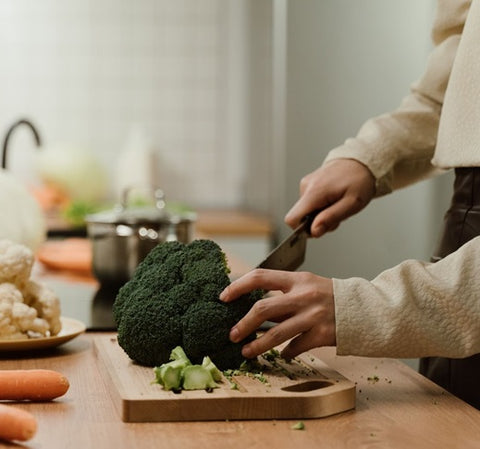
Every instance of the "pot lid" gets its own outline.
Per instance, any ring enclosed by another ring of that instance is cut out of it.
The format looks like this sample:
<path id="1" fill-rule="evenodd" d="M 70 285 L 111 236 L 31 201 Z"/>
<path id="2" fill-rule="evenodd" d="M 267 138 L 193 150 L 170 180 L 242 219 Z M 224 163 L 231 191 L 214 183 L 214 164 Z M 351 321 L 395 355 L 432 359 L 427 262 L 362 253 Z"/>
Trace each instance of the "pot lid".
<path id="1" fill-rule="evenodd" d="M 135 206 L 129 205 L 127 200 L 128 192 L 125 193 L 121 204 L 117 204 L 113 209 L 103 211 L 86 216 L 86 223 L 109 224 L 123 224 L 130 225 L 151 223 L 156 224 L 176 224 L 186 222 L 192 222 L 196 220 L 196 214 L 185 206 L 173 204 L 168 206 L 164 199 L 164 193 L 158 189 L 154 193 L 154 205 L 149 205 Z"/>
<path id="2" fill-rule="evenodd" d="M 138 207 L 134 208 L 130 207 L 126 209 L 116 207 L 111 210 L 104 211 L 89 215 L 85 218 L 87 223 L 117 224 L 122 224 L 133 225 L 142 223 L 171 224 L 186 222 L 193 222 L 196 218 L 196 214 L 192 212 L 186 212 L 181 214 L 168 212 L 167 210 L 163 211 L 160 211 L 154 208 Z"/>

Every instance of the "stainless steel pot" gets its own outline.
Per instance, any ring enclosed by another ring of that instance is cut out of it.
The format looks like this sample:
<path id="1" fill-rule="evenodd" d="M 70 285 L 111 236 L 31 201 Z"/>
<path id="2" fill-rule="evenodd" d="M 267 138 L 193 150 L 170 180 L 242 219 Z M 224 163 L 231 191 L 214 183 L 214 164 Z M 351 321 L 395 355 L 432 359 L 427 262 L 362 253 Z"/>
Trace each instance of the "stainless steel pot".
<path id="1" fill-rule="evenodd" d="M 183 243 L 189 243 L 193 238 L 196 217 L 193 212 L 179 214 L 169 213 L 165 207 L 165 202 L 163 192 L 157 188 L 154 192 L 155 200 L 155 205 L 147 207 L 136 207 L 128 206 L 128 190 L 124 193 L 122 203 L 112 210 L 94 214 L 86 217 L 88 235 L 92 243 L 92 270 L 97 279 L 103 284 L 122 284 L 129 280 L 138 265 L 154 247 L 160 243 L 168 241 L 179 241 Z"/>

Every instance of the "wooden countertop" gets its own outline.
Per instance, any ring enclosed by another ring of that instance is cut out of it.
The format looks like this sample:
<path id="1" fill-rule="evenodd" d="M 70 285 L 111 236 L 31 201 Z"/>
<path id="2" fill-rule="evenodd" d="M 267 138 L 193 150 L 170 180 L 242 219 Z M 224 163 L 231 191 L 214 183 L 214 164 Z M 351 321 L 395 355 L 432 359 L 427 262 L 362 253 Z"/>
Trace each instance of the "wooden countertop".
<path id="1" fill-rule="evenodd" d="M 0 369 L 25 368 L 47 368 L 59 370 L 69 378 L 71 386 L 67 394 L 51 403 L 24 403 L 16 405 L 36 414 L 39 424 L 38 434 L 25 446 L 30 448 L 73 449 L 96 448 L 100 449 L 121 448 L 135 449 L 154 448 L 210 449 L 281 448 L 350 448 L 355 449 L 371 447 L 387 448 L 478 448 L 480 436 L 480 413 L 424 378 L 407 366 L 396 360 L 336 356 L 333 347 L 311 351 L 330 366 L 355 383 L 357 390 L 356 409 L 330 417 L 305 421 L 305 430 L 294 430 L 290 427 L 297 421 L 286 420 L 143 423 L 122 423 L 111 399 L 109 391 L 101 375 L 93 347 L 95 337 L 109 335 L 102 333 L 87 333 L 49 352 L 33 354 L 1 355 Z M 0 447 L 18 447 L 15 445 L 4 445 L 0 442 Z"/>
<path id="2" fill-rule="evenodd" d="M 273 226 L 271 222 L 266 216 L 253 212 L 231 209 L 233 210 L 198 210 L 197 217 L 196 229 L 199 233 L 211 235 L 250 236 L 270 237 L 273 232 Z"/>

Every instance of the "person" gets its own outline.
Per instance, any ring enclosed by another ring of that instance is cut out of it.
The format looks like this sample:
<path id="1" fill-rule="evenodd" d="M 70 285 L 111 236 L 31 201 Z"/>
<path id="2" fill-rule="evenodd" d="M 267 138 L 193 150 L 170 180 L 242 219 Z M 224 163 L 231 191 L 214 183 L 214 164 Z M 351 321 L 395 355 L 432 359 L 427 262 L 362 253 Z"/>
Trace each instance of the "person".
<path id="1" fill-rule="evenodd" d="M 314 347 L 336 346 L 337 354 L 379 357 L 421 358 L 420 372 L 480 410 L 480 204 L 480 0 L 438 0 L 432 35 L 434 47 L 428 59 L 425 72 L 411 87 L 410 93 L 393 112 L 370 119 L 362 126 L 357 135 L 331 151 L 321 166 L 301 180 L 299 198 L 284 219 L 293 229 L 310 212 L 321 209 L 311 225 L 311 236 L 318 237 L 337 228 L 342 221 L 361 210 L 374 198 L 451 169 L 455 170 L 454 192 L 451 205 L 444 218 L 444 230 L 431 261 L 407 260 L 381 273 L 371 281 L 361 278 L 331 279 L 307 272 L 286 272 L 256 269 L 233 282 L 220 294 L 223 301 L 233 301 L 243 293 L 260 288 L 272 292 L 256 304 L 231 330 L 230 337 L 233 342 L 240 341 L 267 320 L 279 323 L 242 348 L 244 356 L 252 357 L 289 340 L 283 351 L 283 357 L 290 358 Z"/>

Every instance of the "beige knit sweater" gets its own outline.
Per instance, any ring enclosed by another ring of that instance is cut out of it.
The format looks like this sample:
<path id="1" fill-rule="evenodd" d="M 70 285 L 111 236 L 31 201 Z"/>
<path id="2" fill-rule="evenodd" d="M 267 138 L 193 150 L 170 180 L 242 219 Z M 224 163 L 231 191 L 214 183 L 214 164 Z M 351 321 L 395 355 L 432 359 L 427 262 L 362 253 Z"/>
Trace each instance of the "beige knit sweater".
<path id="1" fill-rule="evenodd" d="M 376 179 L 378 196 L 451 168 L 463 166 L 480 166 L 480 0 L 439 0 L 432 36 L 435 47 L 430 56 L 425 73 L 412 87 L 410 95 L 405 98 L 397 110 L 370 120 L 364 124 L 357 135 L 329 153 L 326 160 L 338 158 L 352 158 L 360 161 L 370 168 Z M 334 279 L 337 337 L 337 354 L 371 356 L 408 357 L 433 356 L 463 357 L 480 352 L 480 237 L 474 239 L 454 253 L 435 264 L 409 260 L 382 273 L 371 282 L 360 278 Z"/>

